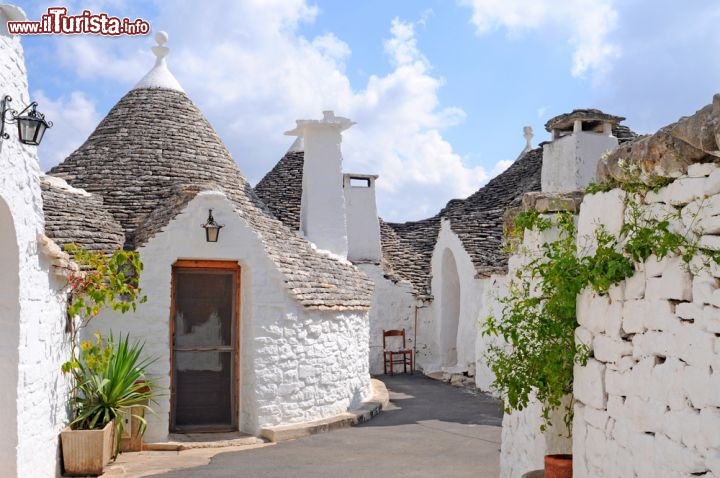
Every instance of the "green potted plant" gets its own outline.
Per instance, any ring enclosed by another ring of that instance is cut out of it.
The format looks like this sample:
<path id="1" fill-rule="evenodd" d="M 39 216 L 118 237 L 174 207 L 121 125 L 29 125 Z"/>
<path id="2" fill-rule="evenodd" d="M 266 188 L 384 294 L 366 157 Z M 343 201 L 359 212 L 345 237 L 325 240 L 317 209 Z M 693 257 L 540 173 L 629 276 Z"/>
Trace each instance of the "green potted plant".
<path id="1" fill-rule="evenodd" d="M 60 434 L 64 457 L 65 473 L 69 475 L 101 474 L 106 463 L 118 453 L 124 422 L 118 418 L 126 411 L 149 410 L 149 403 L 153 398 L 154 382 L 146 376 L 146 371 L 152 360 L 142 357 L 143 343 L 131 343 L 128 336 L 122 337 L 116 342 L 112 335 L 105 341 L 100 334 L 96 334 L 95 342 L 85 341 L 81 343 L 79 358 L 66 364 L 63 370 L 72 375 L 73 383 L 73 392 L 70 405 L 74 418 L 67 429 Z M 133 417 L 145 425 L 144 413 L 133 413 Z"/>
<path id="2" fill-rule="evenodd" d="M 74 244 L 65 248 L 72 256 L 80 270 L 71 270 L 68 276 L 70 291 L 67 307 L 71 349 L 70 359 L 62 366 L 63 372 L 71 378 L 71 392 L 69 400 L 70 424 L 61 434 L 61 441 L 65 474 L 73 476 L 102 474 L 104 465 L 117 454 L 121 439 L 123 422 L 117 419 L 122 413 L 140 410 L 133 418 L 145 426 L 144 413 L 153 397 L 154 382 L 145 375 L 150 361 L 141 357 L 143 344 L 131 343 L 127 335 L 116 342 L 111 335 L 106 341 L 97 333 L 94 342 L 84 341 L 78 345 L 79 332 L 105 307 L 124 313 L 136 309 L 137 304 L 146 301 L 138 285 L 142 265 L 136 252 L 119 250 L 109 254 L 88 251 Z"/>

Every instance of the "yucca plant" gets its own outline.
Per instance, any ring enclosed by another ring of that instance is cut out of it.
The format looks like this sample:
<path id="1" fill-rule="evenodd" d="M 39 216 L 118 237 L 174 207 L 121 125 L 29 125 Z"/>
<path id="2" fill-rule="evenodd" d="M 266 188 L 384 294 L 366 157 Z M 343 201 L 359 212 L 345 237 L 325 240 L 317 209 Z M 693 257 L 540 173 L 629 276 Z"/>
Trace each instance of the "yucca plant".
<path id="1" fill-rule="evenodd" d="M 111 334 L 105 342 L 99 332 L 95 337 L 95 342 L 85 341 L 81 343 L 79 358 L 66 363 L 62 370 L 73 375 L 74 389 L 70 404 L 74 417 L 70 424 L 71 429 L 102 429 L 111 421 L 116 419 L 117 429 L 116 453 L 119 448 L 123 427 L 123 421 L 119 419 L 123 411 L 130 411 L 134 407 L 139 407 L 144 411 L 140 416 L 132 415 L 140 421 L 142 434 L 146 425 L 144 410 L 151 411 L 149 403 L 154 400 L 155 383 L 146 374 L 146 370 L 154 360 L 142 357 L 144 344 L 138 342 L 130 343 L 129 336 L 122 337 L 116 342 Z"/>

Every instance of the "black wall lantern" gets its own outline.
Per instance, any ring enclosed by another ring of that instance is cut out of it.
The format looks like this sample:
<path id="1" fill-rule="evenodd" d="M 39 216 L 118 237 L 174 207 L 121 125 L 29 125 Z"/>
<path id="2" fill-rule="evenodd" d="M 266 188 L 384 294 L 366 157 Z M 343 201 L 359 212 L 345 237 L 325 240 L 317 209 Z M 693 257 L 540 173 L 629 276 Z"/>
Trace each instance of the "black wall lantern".
<path id="1" fill-rule="evenodd" d="M 225 225 L 220 225 L 216 223 L 213 217 L 212 213 L 212 209 L 209 209 L 209 213 L 208 218 L 206 223 L 201 226 L 205 229 L 207 242 L 217 242 L 219 237 L 220 229 Z"/>
<path id="2" fill-rule="evenodd" d="M 12 99 L 9 95 L 5 95 L 2 101 L 2 110 L 0 114 L 0 140 L 9 138 L 9 134 L 4 131 L 6 122 L 9 124 L 16 123 L 18 128 L 18 134 L 20 142 L 31 145 L 39 145 L 47 128 L 51 128 L 53 126 L 52 122 L 46 121 L 44 115 L 36 110 L 38 104 L 34 101 L 19 113 L 8 106 Z"/>

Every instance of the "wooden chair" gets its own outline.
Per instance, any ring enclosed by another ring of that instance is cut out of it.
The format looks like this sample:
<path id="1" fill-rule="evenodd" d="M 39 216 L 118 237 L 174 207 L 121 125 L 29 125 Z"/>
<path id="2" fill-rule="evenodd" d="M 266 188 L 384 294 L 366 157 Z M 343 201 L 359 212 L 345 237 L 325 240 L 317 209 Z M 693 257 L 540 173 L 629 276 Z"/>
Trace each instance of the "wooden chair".
<path id="1" fill-rule="evenodd" d="M 407 373 L 409 368 L 411 373 L 413 373 L 413 350 L 406 347 L 405 329 L 400 329 L 398 330 L 383 330 L 384 373 L 387 374 L 394 375 L 394 365 L 403 365 L 403 373 Z M 387 337 L 402 337 L 402 348 L 388 348 Z"/>

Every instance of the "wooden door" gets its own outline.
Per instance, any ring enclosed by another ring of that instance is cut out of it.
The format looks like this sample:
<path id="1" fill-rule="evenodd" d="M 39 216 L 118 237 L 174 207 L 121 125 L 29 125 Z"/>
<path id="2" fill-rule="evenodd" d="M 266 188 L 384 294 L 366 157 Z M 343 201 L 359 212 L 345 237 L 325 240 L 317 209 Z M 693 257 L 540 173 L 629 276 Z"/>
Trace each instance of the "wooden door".
<path id="1" fill-rule="evenodd" d="M 171 408 L 171 430 L 180 432 L 195 431 L 220 431 L 237 430 L 238 402 L 237 390 L 238 356 L 239 291 L 240 271 L 237 263 L 222 261 L 178 261 L 173 267 L 173 303 L 171 321 L 172 367 Z"/>

